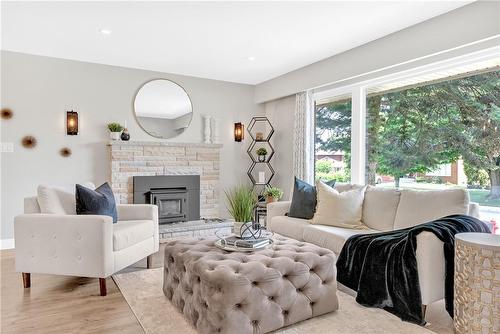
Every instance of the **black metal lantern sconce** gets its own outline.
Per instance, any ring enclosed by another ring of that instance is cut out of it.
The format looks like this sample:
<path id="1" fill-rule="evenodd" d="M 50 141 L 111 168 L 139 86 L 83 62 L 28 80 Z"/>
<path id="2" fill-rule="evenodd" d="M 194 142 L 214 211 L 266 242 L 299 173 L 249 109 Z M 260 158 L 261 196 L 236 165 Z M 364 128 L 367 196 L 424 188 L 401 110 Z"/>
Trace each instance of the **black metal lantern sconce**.
<path id="1" fill-rule="evenodd" d="M 78 133 L 78 113 L 71 110 L 72 111 L 67 111 L 66 125 L 67 131 L 67 135 L 77 135 Z"/>
<path id="2" fill-rule="evenodd" d="M 236 142 L 241 142 L 244 138 L 244 125 L 241 123 L 239 122 L 234 124 L 234 138 Z"/>

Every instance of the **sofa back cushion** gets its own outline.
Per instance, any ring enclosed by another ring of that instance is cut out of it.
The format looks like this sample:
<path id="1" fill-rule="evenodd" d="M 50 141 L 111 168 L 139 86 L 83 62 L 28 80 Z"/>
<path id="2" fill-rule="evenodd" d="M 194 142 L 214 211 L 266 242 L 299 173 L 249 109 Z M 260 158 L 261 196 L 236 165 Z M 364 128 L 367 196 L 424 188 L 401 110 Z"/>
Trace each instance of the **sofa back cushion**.
<path id="1" fill-rule="evenodd" d="M 37 189 L 37 197 L 41 213 L 54 214 L 58 214 L 62 215 L 66 214 L 71 215 L 76 215 L 75 184 L 67 186 L 60 186 L 40 185 Z M 95 189 L 95 184 L 89 182 L 81 184 L 90 189 Z"/>
<path id="2" fill-rule="evenodd" d="M 334 187 L 333 188 L 335 189 L 340 193 L 351 190 L 356 189 L 361 189 L 365 187 L 364 185 L 351 184 L 347 183 L 335 183 Z"/>
<path id="3" fill-rule="evenodd" d="M 317 187 L 318 195 L 316 211 L 311 221 L 312 224 L 319 225 L 325 225 L 357 229 L 366 229 L 366 226 L 362 224 L 362 210 L 365 188 L 354 189 L 340 193 L 335 189 L 321 182 L 317 182 Z"/>
<path id="4" fill-rule="evenodd" d="M 401 195 L 394 224 L 394 229 L 400 229 L 410 227 L 437 219 L 446 216 L 454 214 L 468 214 L 469 198 L 468 192 L 464 189 L 435 190 L 429 191 L 421 191 L 405 189 L 401 191 Z"/>
<path id="5" fill-rule="evenodd" d="M 32 197 L 28 197 L 24 198 L 24 214 L 28 214 L 41 213 L 41 210 L 39 205 L 38 202 L 37 196 L 30 196 Z"/>
<path id="6" fill-rule="evenodd" d="M 395 218 L 397 212 L 401 194 L 400 190 L 392 188 L 379 188 L 371 186 L 368 186 L 365 192 L 365 196 L 364 198 L 362 220 L 365 225 L 372 229 L 383 231 L 388 231 L 393 230 Z"/>

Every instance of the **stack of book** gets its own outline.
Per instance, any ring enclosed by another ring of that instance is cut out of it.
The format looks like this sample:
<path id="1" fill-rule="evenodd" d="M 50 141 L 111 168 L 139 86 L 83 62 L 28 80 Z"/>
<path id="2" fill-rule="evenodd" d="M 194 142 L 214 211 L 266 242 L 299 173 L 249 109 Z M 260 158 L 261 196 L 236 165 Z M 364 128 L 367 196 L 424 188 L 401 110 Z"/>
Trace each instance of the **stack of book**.
<path id="1" fill-rule="evenodd" d="M 269 238 L 262 238 L 252 239 L 254 238 L 247 239 L 243 239 L 236 236 L 231 236 L 221 240 L 221 241 L 223 245 L 225 244 L 229 246 L 244 248 L 249 248 L 251 249 L 260 248 L 269 244 Z"/>

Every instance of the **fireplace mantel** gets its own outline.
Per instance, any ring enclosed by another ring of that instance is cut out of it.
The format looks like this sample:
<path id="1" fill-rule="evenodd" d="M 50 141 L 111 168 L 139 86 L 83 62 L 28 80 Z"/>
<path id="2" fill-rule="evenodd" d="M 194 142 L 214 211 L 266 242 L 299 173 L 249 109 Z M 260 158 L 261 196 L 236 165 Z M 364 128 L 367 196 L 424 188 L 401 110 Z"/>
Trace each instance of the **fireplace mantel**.
<path id="1" fill-rule="evenodd" d="M 114 146 L 118 147 L 127 146 L 175 146 L 191 147 L 210 148 L 222 148 L 223 144 L 205 143 L 194 143 L 174 142 L 152 141 L 130 141 L 112 140 L 108 142 L 108 146 Z"/>
<path id="2" fill-rule="evenodd" d="M 200 215 L 205 218 L 214 218 L 219 216 L 219 172 L 221 144 L 189 143 L 152 141 L 109 141 L 108 145 L 110 153 L 111 181 L 111 186 L 117 198 L 120 203 L 133 203 L 133 176 L 176 175 L 200 175 Z"/>

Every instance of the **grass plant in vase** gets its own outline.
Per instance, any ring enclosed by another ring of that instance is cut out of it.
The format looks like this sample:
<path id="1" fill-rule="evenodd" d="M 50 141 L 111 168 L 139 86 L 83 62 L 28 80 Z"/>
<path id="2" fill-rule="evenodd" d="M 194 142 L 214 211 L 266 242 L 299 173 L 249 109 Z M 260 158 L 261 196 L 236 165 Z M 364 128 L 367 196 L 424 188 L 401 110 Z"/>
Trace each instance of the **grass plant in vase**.
<path id="1" fill-rule="evenodd" d="M 269 203 L 276 201 L 279 201 L 283 195 L 283 191 L 279 188 L 275 187 L 266 187 L 266 188 L 263 194 L 266 198 L 266 202 Z"/>
<path id="2" fill-rule="evenodd" d="M 118 123 L 114 122 L 113 123 L 109 123 L 107 126 L 110 132 L 110 138 L 113 140 L 119 140 L 120 138 L 121 133 L 123 129 L 123 126 Z"/>
<path id="3" fill-rule="evenodd" d="M 235 221 L 234 226 L 234 233 L 238 236 L 244 238 L 251 236 L 250 230 L 242 235 L 241 234 L 242 226 L 248 223 L 252 224 L 253 214 L 254 208 L 257 202 L 257 197 L 254 193 L 252 187 L 240 185 L 225 191 L 227 202 L 227 209 Z"/>

